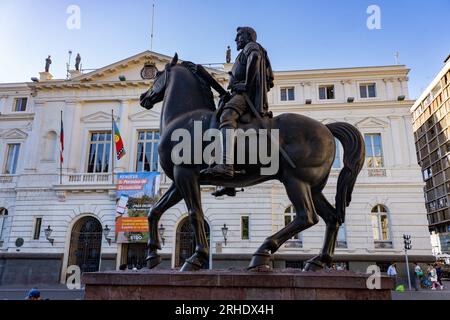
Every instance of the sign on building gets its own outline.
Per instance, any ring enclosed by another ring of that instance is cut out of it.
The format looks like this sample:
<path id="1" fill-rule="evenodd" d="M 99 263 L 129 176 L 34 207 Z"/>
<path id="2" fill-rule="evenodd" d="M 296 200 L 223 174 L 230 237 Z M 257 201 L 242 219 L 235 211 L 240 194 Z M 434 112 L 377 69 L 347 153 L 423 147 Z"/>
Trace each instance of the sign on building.
<path id="1" fill-rule="evenodd" d="M 117 243 L 144 243 L 148 241 L 148 226 L 147 215 L 150 208 L 157 200 L 159 196 L 160 182 L 160 172 L 143 172 L 141 173 L 119 173 L 116 195 L 117 200 L 116 211 L 116 217 L 115 234 Z"/>

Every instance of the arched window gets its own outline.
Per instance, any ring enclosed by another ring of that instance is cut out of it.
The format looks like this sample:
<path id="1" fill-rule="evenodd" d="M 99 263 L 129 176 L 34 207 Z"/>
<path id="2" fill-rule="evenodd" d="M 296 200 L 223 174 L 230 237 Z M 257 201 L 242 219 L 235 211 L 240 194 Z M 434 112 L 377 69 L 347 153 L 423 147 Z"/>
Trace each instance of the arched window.
<path id="1" fill-rule="evenodd" d="M 0 247 L 2 247 L 5 240 L 5 231 L 7 226 L 8 210 L 5 208 L 0 208 Z"/>
<path id="2" fill-rule="evenodd" d="M 285 226 L 295 219 L 296 215 L 295 207 L 292 204 L 285 209 L 284 216 L 284 224 Z M 295 241 L 291 241 L 291 243 L 287 243 L 286 247 L 293 247 L 291 246 L 297 247 L 301 247 L 302 245 L 302 237 L 301 233 L 298 233 L 293 236 L 292 240 L 296 240 Z"/>
<path id="3" fill-rule="evenodd" d="M 53 160 L 55 160 L 57 141 L 57 133 L 54 131 L 49 131 L 44 138 L 44 147 L 43 160 L 55 161 Z"/>
<path id="4" fill-rule="evenodd" d="M 372 226 L 373 236 L 375 243 L 391 243 L 390 228 L 389 216 L 388 211 L 386 207 L 379 204 L 372 208 L 371 215 Z"/>

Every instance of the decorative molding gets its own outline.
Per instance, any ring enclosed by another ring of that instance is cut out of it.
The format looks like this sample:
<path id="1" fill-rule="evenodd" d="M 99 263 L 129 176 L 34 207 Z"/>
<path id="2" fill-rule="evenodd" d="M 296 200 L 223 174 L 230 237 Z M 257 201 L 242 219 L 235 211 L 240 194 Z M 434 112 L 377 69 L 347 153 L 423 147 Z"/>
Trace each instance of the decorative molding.
<path id="1" fill-rule="evenodd" d="M 111 114 L 107 113 L 103 111 L 100 111 L 93 114 L 88 115 L 82 118 L 81 117 L 81 122 L 86 123 L 90 123 L 107 122 L 111 122 Z M 121 118 L 117 115 L 114 115 L 114 119 L 117 121 Z"/>
<path id="2" fill-rule="evenodd" d="M 67 201 L 66 200 L 66 191 L 58 190 L 60 191 L 56 191 L 56 195 L 58 199 L 58 201 L 63 202 Z"/>
<path id="3" fill-rule="evenodd" d="M 25 139 L 29 136 L 28 135 L 25 131 L 19 129 L 13 128 L 15 129 L 5 130 L 3 131 L 0 137 L 4 138 L 5 139 Z"/>
<path id="4" fill-rule="evenodd" d="M 355 123 L 355 127 L 356 126 L 359 128 L 381 128 L 379 127 L 385 128 L 389 127 L 389 123 L 386 122 L 382 120 L 372 117 L 368 117 L 364 119 Z"/>
<path id="5" fill-rule="evenodd" d="M 129 120 L 134 121 L 150 121 L 155 120 L 159 121 L 160 117 L 160 115 L 158 112 L 151 110 L 145 110 L 130 115 L 128 116 Z"/>

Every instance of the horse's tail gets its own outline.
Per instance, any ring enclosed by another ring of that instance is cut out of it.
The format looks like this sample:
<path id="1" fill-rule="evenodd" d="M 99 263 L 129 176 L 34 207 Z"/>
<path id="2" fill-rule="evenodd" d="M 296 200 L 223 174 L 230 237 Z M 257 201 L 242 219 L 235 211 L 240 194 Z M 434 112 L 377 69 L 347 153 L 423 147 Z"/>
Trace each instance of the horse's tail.
<path id="1" fill-rule="evenodd" d="M 357 177 L 364 164 L 365 156 L 365 145 L 363 137 L 357 128 L 350 124 L 341 122 L 328 124 L 327 126 L 334 136 L 340 141 L 343 146 L 344 152 L 344 159 L 343 157 L 344 166 L 339 175 L 337 184 L 336 203 L 336 211 L 338 222 L 341 224 L 345 222 L 345 212 L 351 201 L 351 197 Z"/>

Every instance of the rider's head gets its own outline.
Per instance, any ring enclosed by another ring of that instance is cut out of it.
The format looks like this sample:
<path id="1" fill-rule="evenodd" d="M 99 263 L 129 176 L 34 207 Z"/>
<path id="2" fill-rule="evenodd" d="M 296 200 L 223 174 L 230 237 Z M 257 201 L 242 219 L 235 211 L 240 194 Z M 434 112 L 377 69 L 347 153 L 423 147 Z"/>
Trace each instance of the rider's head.
<path id="1" fill-rule="evenodd" d="M 237 30 L 237 34 L 235 39 L 237 46 L 237 50 L 240 50 L 244 48 L 246 44 L 247 44 L 252 41 L 254 42 L 257 40 L 257 36 L 256 32 L 253 28 L 249 27 L 238 27 Z"/>

